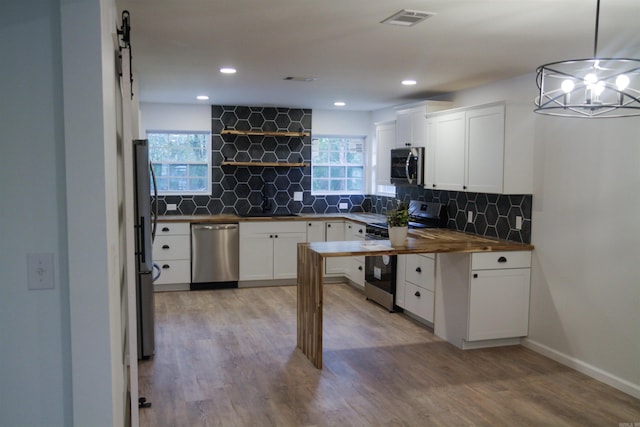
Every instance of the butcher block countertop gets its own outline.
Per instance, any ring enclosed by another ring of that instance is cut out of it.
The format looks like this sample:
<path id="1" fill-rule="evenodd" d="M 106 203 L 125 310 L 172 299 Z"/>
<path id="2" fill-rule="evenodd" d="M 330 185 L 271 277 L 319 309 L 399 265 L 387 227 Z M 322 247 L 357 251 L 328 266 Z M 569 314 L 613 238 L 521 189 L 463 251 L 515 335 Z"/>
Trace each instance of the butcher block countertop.
<path id="1" fill-rule="evenodd" d="M 225 223 L 264 221 L 297 221 L 320 220 L 347 220 L 359 222 L 365 224 L 375 222 L 385 222 L 386 219 L 384 215 L 372 213 L 342 213 L 320 214 L 303 214 L 292 216 L 260 216 L 246 217 L 233 214 L 205 215 L 167 215 L 158 217 L 158 222 L 196 222 Z"/>

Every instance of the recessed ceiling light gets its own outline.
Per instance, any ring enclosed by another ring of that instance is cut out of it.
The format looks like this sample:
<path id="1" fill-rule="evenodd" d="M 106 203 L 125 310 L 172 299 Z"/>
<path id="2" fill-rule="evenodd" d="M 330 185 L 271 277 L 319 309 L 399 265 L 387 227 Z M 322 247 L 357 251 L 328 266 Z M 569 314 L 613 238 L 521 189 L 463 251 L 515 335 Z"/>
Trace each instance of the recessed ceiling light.
<path id="1" fill-rule="evenodd" d="M 234 68 L 229 67 L 225 67 L 220 69 L 220 72 L 224 74 L 235 74 L 237 70 Z"/>
<path id="2" fill-rule="evenodd" d="M 346 103 L 342 101 L 336 101 L 335 103 L 334 101 L 334 106 L 341 107 L 347 106 L 346 105 Z"/>
<path id="3" fill-rule="evenodd" d="M 404 85 L 408 86 L 412 85 L 416 85 L 417 83 L 417 81 L 412 79 L 406 79 L 401 82 L 403 86 Z"/>
<path id="4" fill-rule="evenodd" d="M 196 98 L 199 100 L 209 100 L 209 96 L 205 95 L 198 95 Z"/>

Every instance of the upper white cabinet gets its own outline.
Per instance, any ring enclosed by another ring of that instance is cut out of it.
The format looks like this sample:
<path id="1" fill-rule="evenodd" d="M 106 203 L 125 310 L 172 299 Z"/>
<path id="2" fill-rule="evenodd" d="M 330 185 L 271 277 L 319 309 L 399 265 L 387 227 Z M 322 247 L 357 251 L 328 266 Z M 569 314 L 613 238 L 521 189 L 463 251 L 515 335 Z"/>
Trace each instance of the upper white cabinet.
<path id="1" fill-rule="evenodd" d="M 426 144 L 425 125 L 426 119 L 426 106 L 422 105 L 414 108 L 396 111 L 396 140 L 395 147 L 400 148 L 414 146 L 412 147 L 420 146 L 424 147 Z"/>
<path id="2" fill-rule="evenodd" d="M 522 107 L 503 103 L 496 103 L 480 106 L 444 111 L 429 115 L 426 123 L 427 145 L 425 188 L 444 190 L 513 194 L 529 194 L 533 192 L 532 167 L 533 146 L 531 136 L 533 132 L 530 109 L 525 111 Z"/>
<path id="3" fill-rule="evenodd" d="M 396 126 L 395 122 L 388 122 L 376 125 L 376 183 L 379 185 L 391 185 L 390 178 L 390 150 L 395 147 L 396 135 Z"/>

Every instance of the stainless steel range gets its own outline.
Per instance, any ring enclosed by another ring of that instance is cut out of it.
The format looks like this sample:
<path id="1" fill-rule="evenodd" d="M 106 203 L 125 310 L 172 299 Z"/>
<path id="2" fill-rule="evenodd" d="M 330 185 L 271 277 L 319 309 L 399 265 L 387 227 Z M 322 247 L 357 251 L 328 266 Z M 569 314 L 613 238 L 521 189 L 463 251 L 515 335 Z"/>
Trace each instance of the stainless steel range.
<path id="1" fill-rule="evenodd" d="M 365 297 L 387 308 L 390 312 L 394 312 L 395 302 L 396 272 L 396 256 L 369 256 L 365 258 Z M 409 229 L 437 228 L 446 228 L 448 219 L 446 206 L 440 203 L 411 200 L 409 204 L 409 212 L 410 218 Z M 371 223 L 366 225 L 366 240 L 388 240 L 388 223 Z"/>

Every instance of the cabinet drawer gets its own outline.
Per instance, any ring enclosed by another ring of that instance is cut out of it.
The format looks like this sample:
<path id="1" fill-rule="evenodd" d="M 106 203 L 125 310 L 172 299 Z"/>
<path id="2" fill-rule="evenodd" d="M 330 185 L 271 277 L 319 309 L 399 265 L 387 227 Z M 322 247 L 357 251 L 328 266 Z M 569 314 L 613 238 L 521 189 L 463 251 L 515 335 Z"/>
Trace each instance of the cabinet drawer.
<path id="1" fill-rule="evenodd" d="M 262 234 L 266 234 L 286 232 L 295 232 L 306 233 L 307 227 L 307 222 L 299 221 L 253 221 L 249 222 L 240 222 L 240 234 L 256 234 L 254 233 Z"/>
<path id="2" fill-rule="evenodd" d="M 162 260 L 183 259 L 190 259 L 190 236 L 175 235 L 175 236 L 170 235 L 168 236 L 157 236 L 153 245 L 153 251 L 152 256 L 154 261 Z"/>
<path id="3" fill-rule="evenodd" d="M 503 251 L 501 252 L 490 252 L 472 253 L 472 270 L 498 269 L 521 268 L 529 268 L 531 264 L 531 251 Z"/>
<path id="4" fill-rule="evenodd" d="M 160 236 L 169 235 L 190 235 L 190 223 L 184 222 L 176 223 L 158 222 L 156 232 L 156 237 Z"/>
<path id="5" fill-rule="evenodd" d="M 432 323 L 434 320 L 434 292 L 433 292 L 406 282 L 405 289 L 405 294 L 404 309 Z"/>
<path id="6" fill-rule="evenodd" d="M 435 291 L 435 262 L 433 258 L 427 256 L 417 255 L 409 255 L 406 259 L 406 265 L 405 269 L 406 273 L 405 278 L 406 281 L 431 291 Z"/>
<path id="7" fill-rule="evenodd" d="M 161 275 L 153 284 L 167 284 L 190 283 L 191 279 L 190 272 L 190 260 L 173 260 L 169 261 L 162 261 L 158 262 L 161 270 Z"/>

